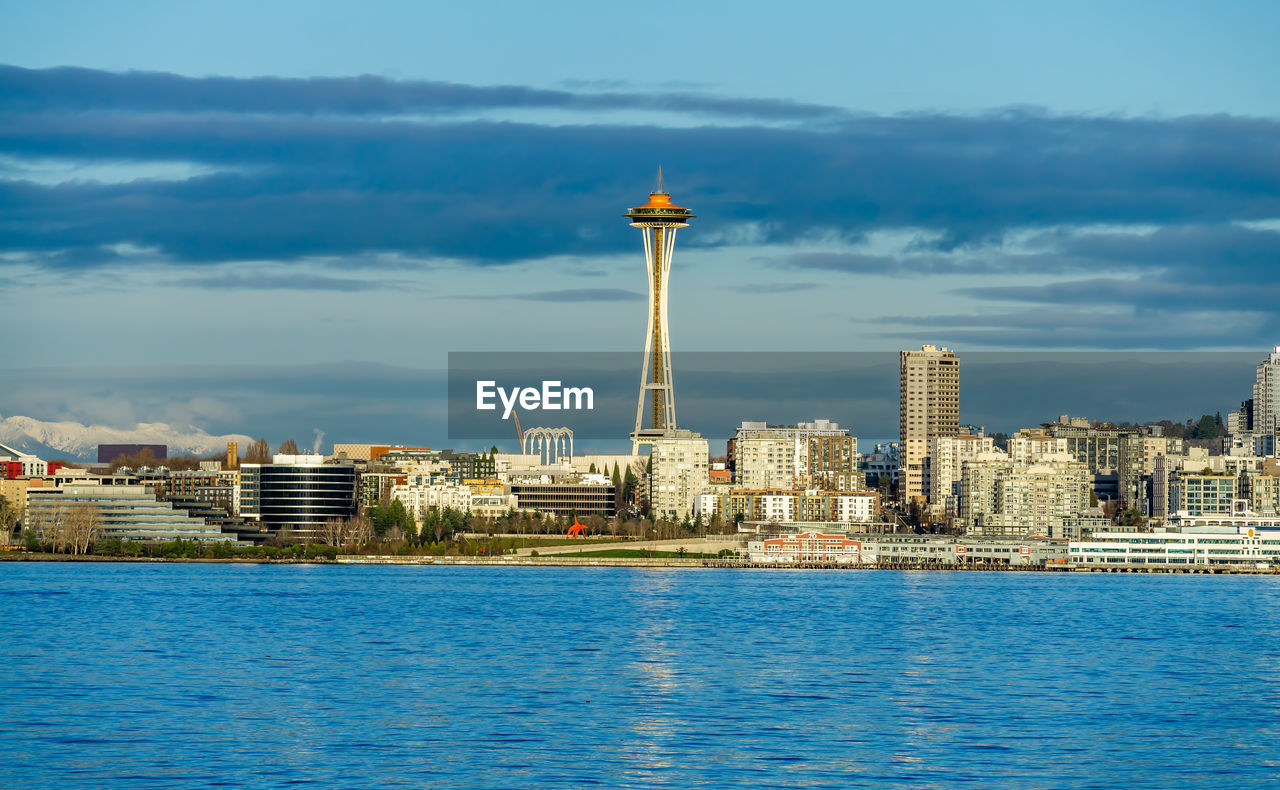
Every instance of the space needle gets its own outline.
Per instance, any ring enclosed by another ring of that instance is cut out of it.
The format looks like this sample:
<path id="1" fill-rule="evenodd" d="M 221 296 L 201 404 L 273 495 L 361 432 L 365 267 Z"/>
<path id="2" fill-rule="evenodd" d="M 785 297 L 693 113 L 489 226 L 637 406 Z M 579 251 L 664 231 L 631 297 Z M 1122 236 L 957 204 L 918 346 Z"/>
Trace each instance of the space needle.
<path id="1" fill-rule="evenodd" d="M 638 454 L 639 444 L 648 444 L 676 429 L 675 404 L 668 327 L 668 283 L 677 230 L 688 227 L 688 220 L 696 217 L 691 211 L 672 203 L 671 196 L 662 188 L 662 173 L 659 167 L 657 189 L 650 193 L 648 202 L 629 211 L 624 216 L 631 220 L 631 226 L 642 231 L 649 286 L 649 311 L 645 353 L 637 408 L 635 429 L 631 436 L 633 444 L 632 454 Z M 648 429 L 644 425 L 645 401 L 650 401 L 651 420 Z"/>

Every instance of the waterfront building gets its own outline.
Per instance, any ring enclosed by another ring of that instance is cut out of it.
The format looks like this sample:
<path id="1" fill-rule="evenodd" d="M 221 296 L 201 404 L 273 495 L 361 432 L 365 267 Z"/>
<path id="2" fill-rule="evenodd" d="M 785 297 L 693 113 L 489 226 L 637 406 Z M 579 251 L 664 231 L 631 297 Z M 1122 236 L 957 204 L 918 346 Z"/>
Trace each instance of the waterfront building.
<path id="1" fill-rule="evenodd" d="M 1249 514 L 1235 515 L 1218 514 L 1196 517 L 1188 516 L 1177 518 L 1171 527 L 1158 527 L 1152 532 L 1095 531 L 1088 540 L 1070 541 L 1070 564 L 1075 567 L 1140 566 L 1162 566 L 1174 568 L 1193 566 L 1219 566 L 1255 569 L 1280 566 L 1280 519 Z"/>
<path id="2" fill-rule="evenodd" d="M 390 499 L 400 501 L 417 523 L 421 524 L 428 512 L 449 509 L 465 513 L 472 510 L 472 489 L 464 484 L 441 481 L 427 484 L 392 484 L 389 493 Z"/>
<path id="3" fill-rule="evenodd" d="M 195 499 L 197 489 L 219 485 L 220 479 L 217 471 L 189 470 L 178 470 L 159 476 L 156 483 L 156 492 L 164 497 L 174 499 Z"/>
<path id="4" fill-rule="evenodd" d="M 1041 538 L 1008 539 L 941 536 L 937 535 L 888 535 L 853 533 L 839 535 L 817 532 L 808 532 L 748 542 L 744 556 L 752 562 L 786 564 L 805 562 L 820 562 L 832 564 L 869 565 L 880 563 L 895 565 L 943 567 L 975 564 L 1021 566 L 1063 565 L 1067 562 L 1068 546 L 1066 541 Z"/>
<path id="5" fill-rule="evenodd" d="M 806 532 L 798 534 L 785 534 L 777 537 L 749 543 L 748 556 L 754 562 L 797 563 L 812 562 L 846 564 L 864 564 L 861 541 L 851 539 L 843 535 L 830 535 L 819 532 Z"/>
<path id="6" fill-rule="evenodd" d="M 683 429 L 666 430 L 661 436 L 652 436 L 647 440 L 651 445 L 649 483 L 651 511 L 658 517 L 677 521 L 693 514 L 694 497 L 705 492 L 709 486 L 709 453 L 707 440 L 699 434 Z"/>
<path id="7" fill-rule="evenodd" d="M 925 469 L 931 441 L 936 437 L 957 435 L 959 431 L 959 361 L 955 352 L 925 344 L 919 351 L 906 350 L 900 351 L 900 485 L 902 499 L 923 502 L 927 496 Z"/>
<path id="8" fill-rule="evenodd" d="M 358 475 L 358 495 L 360 508 L 363 509 L 388 502 L 393 496 L 392 491 L 395 486 L 405 485 L 408 481 L 408 474 L 400 472 L 388 472 L 360 471 Z"/>
<path id="9" fill-rule="evenodd" d="M 239 516 L 258 521 L 274 536 L 288 540 L 308 540 L 321 538 L 326 520 L 351 518 L 358 513 L 357 473 L 353 463 L 326 463 L 321 455 L 275 455 L 272 464 L 242 464 L 240 471 L 240 493 Z"/>
<path id="10" fill-rule="evenodd" d="M 137 541 L 170 541 L 178 539 L 223 542 L 236 541 L 235 535 L 223 533 L 219 526 L 207 524 L 204 519 L 191 516 L 184 510 L 175 508 L 171 503 L 157 500 L 153 492 L 143 485 L 105 485 L 90 483 L 70 483 L 55 487 L 28 488 L 23 528 L 39 535 L 46 534 L 69 517 L 73 509 L 79 506 L 91 506 L 97 513 L 101 538 Z"/>
<path id="11" fill-rule="evenodd" d="M 1142 480 L 1149 467 L 1153 469 L 1156 455 L 1153 448 L 1149 462 L 1146 438 L 1155 438 L 1151 430 L 1137 429 L 1121 429 L 1111 423 L 1093 423 L 1083 418 L 1071 418 L 1063 414 L 1056 423 L 1047 423 L 1043 426 L 1048 436 L 1065 439 L 1068 454 L 1086 465 L 1097 481 L 1110 483 L 1110 477 L 1114 476 L 1114 493 L 1108 486 L 1094 485 L 1099 498 L 1107 499 L 1114 494 L 1125 506 L 1137 507 L 1144 501 Z"/>

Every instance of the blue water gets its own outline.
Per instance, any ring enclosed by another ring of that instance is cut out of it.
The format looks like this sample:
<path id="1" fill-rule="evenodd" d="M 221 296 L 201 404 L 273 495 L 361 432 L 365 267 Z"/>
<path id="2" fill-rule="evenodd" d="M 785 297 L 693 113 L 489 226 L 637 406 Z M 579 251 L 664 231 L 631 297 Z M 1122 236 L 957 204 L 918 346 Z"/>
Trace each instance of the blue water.
<path id="1" fill-rule="evenodd" d="M 990 573 L 181 565 L 0 563 L 0 616 L 8 627 L 0 649 L 0 787 L 424 787 L 1239 788 L 1280 786 L 1280 578 Z"/>

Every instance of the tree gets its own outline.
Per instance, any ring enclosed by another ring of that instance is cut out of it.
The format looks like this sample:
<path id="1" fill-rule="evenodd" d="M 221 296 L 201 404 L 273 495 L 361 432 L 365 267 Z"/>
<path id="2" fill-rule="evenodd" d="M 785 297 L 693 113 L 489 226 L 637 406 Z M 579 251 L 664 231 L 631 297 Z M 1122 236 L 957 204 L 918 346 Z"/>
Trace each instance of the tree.
<path id="1" fill-rule="evenodd" d="M 373 538 L 373 530 L 370 520 L 363 516 L 358 515 L 345 521 L 344 528 L 345 532 L 344 539 L 344 545 L 357 545 L 370 542 Z"/>
<path id="2" fill-rule="evenodd" d="M 417 524 L 400 499 L 392 499 L 386 509 L 386 518 L 390 529 L 399 529 L 411 541 L 416 540 L 418 533 Z"/>
<path id="3" fill-rule="evenodd" d="M 271 458 L 270 447 L 265 438 L 259 438 L 249 445 L 247 449 L 244 460 L 245 463 L 266 464 L 271 462 Z"/>
<path id="4" fill-rule="evenodd" d="M 96 503 L 89 502 L 76 504 L 68 512 L 65 521 L 64 538 L 67 545 L 75 555 L 87 554 L 92 543 L 101 537 L 102 533 L 100 509 Z"/>
<path id="5" fill-rule="evenodd" d="M 0 540 L 7 545 L 11 540 L 13 530 L 19 519 L 19 512 L 17 507 L 9 502 L 3 495 L 0 495 Z"/>
<path id="6" fill-rule="evenodd" d="M 324 543 L 329 546 L 341 546 L 346 537 L 346 519 L 330 518 L 323 523 L 320 530 L 320 536 Z"/>
<path id="7" fill-rule="evenodd" d="M 588 474 L 597 474 L 597 468 L 596 463 L 592 462 L 589 467 Z"/>
<path id="8" fill-rule="evenodd" d="M 279 446 L 278 454 L 297 455 L 300 453 L 297 443 L 294 439 L 287 439 Z"/>
<path id="9" fill-rule="evenodd" d="M 53 552 L 61 552 L 67 549 L 69 545 L 67 526 L 67 511 L 64 505 L 60 503 L 50 508 L 43 508 L 35 510 L 28 508 L 25 531 L 42 541 L 48 542 Z"/>

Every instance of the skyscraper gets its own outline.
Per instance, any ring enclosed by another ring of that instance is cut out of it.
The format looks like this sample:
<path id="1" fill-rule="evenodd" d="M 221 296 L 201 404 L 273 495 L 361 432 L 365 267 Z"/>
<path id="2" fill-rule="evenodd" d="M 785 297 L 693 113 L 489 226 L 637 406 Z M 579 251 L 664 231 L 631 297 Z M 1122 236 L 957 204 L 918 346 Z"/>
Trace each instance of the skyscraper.
<path id="1" fill-rule="evenodd" d="M 625 216 L 632 220 L 631 226 L 642 230 L 648 277 L 648 299 L 649 311 L 645 353 L 637 409 L 635 429 L 632 435 L 634 455 L 640 444 L 651 444 L 652 440 L 676 429 L 675 404 L 671 365 L 667 314 L 669 273 L 674 250 L 676 231 L 689 226 L 687 221 L 695 216 L 688 209 L 672 204 L 670 195 L 662 189 L 662 174 L 659 168 L 657 189 L 650 193 L 648 203 L 631 209 Z M 651 399 L 650 428 L 644 428 L 645 401 Z"/>
<path id="2" fill-rule="evenodd" d="M 900 491 L 903 499 L 921 501 L 927 496 L 926 463 L 932 438 L 943 436 L 956 436 L 959 432 L 959 361 L 953 351 L 924 344 L 920 351 L 906 350 L 900 352 Z"/>
<path id="3" fill-rule="evenodd" d="M 1276 346 L 1265 360 L 1257 366 L 1255 383 L 1253 389 L 1253 404 L 1252 431 L 1256 434 L 1274 436 L 1280 423 L 1280 351 L 1280 346 Z"/>

